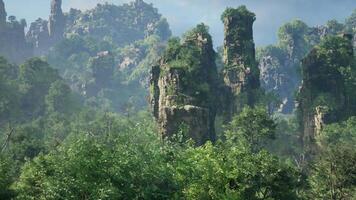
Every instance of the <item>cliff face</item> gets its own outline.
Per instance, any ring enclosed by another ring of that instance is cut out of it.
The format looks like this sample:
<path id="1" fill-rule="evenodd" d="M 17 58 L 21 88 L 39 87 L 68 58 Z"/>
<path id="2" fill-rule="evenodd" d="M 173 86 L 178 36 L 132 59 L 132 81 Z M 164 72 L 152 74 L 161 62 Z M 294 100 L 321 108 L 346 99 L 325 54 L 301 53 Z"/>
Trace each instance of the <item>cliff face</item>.
<path id="1" fill-rule="evenodd" d="M 63 39 L 65 31 L 66 21 L 65 15 L 63 14 L 61 6 L 62 6 L 62 0 L 51 0 L 51 9 L 49 19 L 48 21 L 40 18 L 33 22 L 32 22 L 26 35 L 26 40 L 32 44 L 34 48 L 34 55 L 39 56 L 46 55 L 51 47 Z"/>
<path id="2" fill-rule="evenodd" d="M 26 42 L 25 37 L 25 33 L 24 31 L 26 24 L 25 20 L 17 21 L 14 16 L 10 16 L 8 21 L 5 20 L 7 15 L 5 9 L 4 2 L 1 0 L 0 1 L 0 55 L 5 56 L 9 61 L 19 63 L 23 61 L 32 55 L 32 49 L 31 45 Z"/>
<path id="3" fill-rule="evenodd" d="M 52 0 L 51 5 L 51 13 L 49 19 L 48 26 L 49 36 L 50 36 L 53 43 L 60 41 L 63 37 L 65 28 L 65 17 L 62 11 L 62 7 L 61 9 L 62 4 L 62 0 Z"/>
<path id="4" fill-rule="evenodd" d="M 49 34 L 48 25 L 48 21 L 40 18 L 33 22 L 31 24 L 29 30 L 26 35 L 26 37 L 27 41 L 33 44 L 34 48 L 34 55 L 38 56 L 45 55 L 51 45 L 51 42 Z"/>
<path id="5" fill-rule="evenodd" d="M 186 35 L 182 42 L 175 40 L 170 41 L 167 49 L 158 66 L 153 67 L 151 75 L 151 106 L 158 123 L 160 131 L 164 137 L 171 137 L 176 134 L 181 130 L 187 131 L 185 137 L 193 139 L 197 145 L 202 145 L 206 140 L 215 140 L 215 130 L 214 125 L 216 112 L 217 72 L 215 64 L 215 53 L 212 46 L 212 41 L 205 25 L 199 25 Z"/>
<path id="6" fill-rule="evenodd" d="M 0 29 L 6 25 L 6 20 L 7 14 L 5 8 L 5 6 L 3 0 L 0 0 Z"/>
<path id="7" fill-rule="evenodd" d="M 259 68 L 261 72 L 260 74 L 261 86 L 265 91 L 270 92 L 279 100 L 277 105 L 272 104 L 268 106 L 271 112 L 275 112 L 275 111 L 286 114 L 293 112 L 295 104 L 295 99 L 294 94 L 300 84 L 300 78 L 297 74 L 297 65 L 293 64 L 287 58 L 285 53 L 281 52 L 281 56 L 276 56 L 275 51 L 279 51 L 279 49 L 267 49 L 263 56 L 259 60 Z"/>
<path id="8" fill-rule="evenodd" d="M 11 61 L 20 63 L 26 59 L 34 55 L 39 56 L 44 55 L 49 49 L 52 46 L 63 38 L 65 26 L 65 17 L 62 11 L 61 6 L 61 0 L 52 0 L 51 7 L 51 14 L 48 22 L 45 20 L 39 19 L 32 23 L 31 24 L 29 30 L 25 37 L 25 28 L 26 24 L 25 20 L 17 21 L 15 17 L 11 16 L 8 22 L 6 20 L 6 13 L 3 1 L 0 1 L 0 38 L 2 46 L 0 48 L 0 53 Z"/>
<path id="9" fill-rule="evenodd" d="M 334 20 L 329 21 L 326 25 L 313 27 L 309 27 L 303 22 L 299 20 L 295 20 L 283 25 L 279 30 L 278 36 L 279 40 L 277 45 L 270 45 L 261 49 L 259 49 L 258 56 L 259 67 L 261 71 L 261 86 L 268 92 L 275 94 L 279 102 L 278 106 L 274 106 L 271 110 L 286 114 L 291 114 L 295 109 L 295 95 L 301 84 L 301 77 L 300 73 L 301 65 L 301 60 L 306 56 L 313 46 L 318 45 L 325 37 L 338 34 L 343 32 L 344 25 Z"/>
<path id="10" fill-rule="evenodd" d="M 245 104 L 246 105 L 253 106 L 256 101 L 255 90 L 259 89 L 260 86 L 259 77 L 260 72 L 256 63 L 255 56 L 255 47 L 253 39 L 253 32 L 252 28 L 255 20 L 255 14 L 247 10 L 245 6 L 240 7 L 236 9 L 228 8 L 222 16 L 225 28 L 224 51 L 224 63 L 223 76 L 225 84 L 230 91 L 234 99 L 230 101 L 232 104 L 228 110 L 230 117 L 234 114 L 239 112 Z"/>
<path id="11" fill-rule="evenodd" d="M 319 46 L 315 47 L 303 61 L 302 66 L 303 80 L 302 85 L 298 99 L 299 107 L 299 114 L 302 131 L 302 140 L 306 151 L 312 154 L 317 150 L 317 139 L 324 125 L 344 120 L 355 114 L 354 107 L 355 99 L 354 95 L 355 87 L 352 82 L 356 79 L 353 74 L 356 66 L 354 65 L 353 56 L 352 37 L 348 35 L 326 38 Z"/>

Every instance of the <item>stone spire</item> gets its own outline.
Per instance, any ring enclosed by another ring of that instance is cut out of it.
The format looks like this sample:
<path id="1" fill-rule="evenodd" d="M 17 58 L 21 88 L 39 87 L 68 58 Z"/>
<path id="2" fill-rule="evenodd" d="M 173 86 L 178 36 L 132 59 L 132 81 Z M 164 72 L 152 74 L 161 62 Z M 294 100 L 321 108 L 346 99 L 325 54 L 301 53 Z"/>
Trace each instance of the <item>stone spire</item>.
<path id="1" fill-rule="evenodd" d="M 214 125 L 216 113 L 216 88 L 218 75 L 215 63 L 215 53 L 212 44 L 212 40 L 207 28 L 205 25 L 201 24 L 185 35 L 182 44 L 176 43 L 179 53 L 175 54 L 168 50 L 161 60 L 158 66 L 153 67 L 151 75 L 151 106 L 158 123 L 159 130 L 164 138 L 169 138 L 184 130 L 184 137 L 193 139 L 197 145 L 202 145 L 208 140 L 215 141 L 215 129 Z M 177 56 L 187 53 L 193 53 L 193 57 L 183 58 Z"/>
<path id="2" fill-rule="evenodd" d="M 354 93 L 350 91 L 356 91 L 354 84 L 348 81 L 350 74 L 340 72 L 343 66 L 352 66 L 354 53 L 352 43 L 352 35 L 345 34 L 323 39 L 321 43 L 313 49 L 310 52 L 302 61 L 302 69 L 303 81 L 298 96 L 298 114 L 301 131 L 301 138 L 304 150 L 309 158 L 313 156 L 318 152 L 318 148 L 322 145 L 318 140 L 324 126 L 332 123 L 336 123 L 355 115 L 355 111 L 354 107 L 356 100 Z"/>
<path id="3" fill-rule="evenodd" d="M 4 26 L 6 24 L 6 20 L 7 14 L 5 8 L 5 6 L 3 0 L 0 0 L 0 27 Z"/>
<path id="4" fill-rule="evenodd" d="M 232 94 L 233 98 L 229 109 L 230 115 L 238 113 L 242 108 L 245 105 L 253 106 L 256 102 L 255 91 L 260 87 L 259 78 L 260 73 L 255 58 L 255 45 L 253 39 L 253 24 L 255 20 L 255 14 L 247 10 L 246 6 L 240 6 L 238 9 L 228 8 L 221 17 L 224 24 L 225 37 L 224 42 L 224 68 L 223 72 L 225 85 L 228 87 Z"/>
<path id="5" fill-rule="evenodd" d="M 51 13 L 49 19 L 49 23 L 48 27 L 49 31 L 49 34 L 52 40 L 55 42 L 59 41 L 63 36 L 65 25 L 65 18 L 61 8 L 62 4 L 62 0 L 52 0 L 51 5 Z"/>

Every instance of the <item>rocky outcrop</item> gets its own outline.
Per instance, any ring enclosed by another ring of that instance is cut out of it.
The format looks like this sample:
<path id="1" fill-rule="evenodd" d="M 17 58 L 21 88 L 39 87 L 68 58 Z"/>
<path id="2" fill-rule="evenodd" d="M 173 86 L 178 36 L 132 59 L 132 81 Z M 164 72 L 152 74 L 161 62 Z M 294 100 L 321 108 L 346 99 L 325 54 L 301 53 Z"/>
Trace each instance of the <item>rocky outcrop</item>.
<path id="1" fill-rule="evenodd" d="M 5 6 L 3 0 L 0 0 L 0 28 L 4 27 L 6 24 L 6 20 L 7 14 L 5 8 Z"/>
<path id="2" fill-rule="evenodd" d="M 34 48 L 34 55 L 38 56 L 45 55 L 50 47 L 51 45 L 51 40 L 49 35 L 48 26 L 48 21 L 40 18 L 34 22 L 30 24 L 29 30 L 26 35 L 26 40 L 33 44 Z"/>
<path id="3" fill-rule="evenodd" d="M 181 44 L 179 41 L 171 42 L 168 47 L 158 66 L 153 67 L 151 75 L 151 105 L 153 113 L 157 120 L 161 134 L 165 138 L 169 138 L 181 131 L 185 134 L 185 138 L 192 138 L 199 146 L 206 141 L 215 139 L 215 130 L 214 126 L 216 111 L 216 103 L 217 71 L 215 63 L 215 53 L 213 49 L 211 37 L 208 33 L 205 25 L 199 25 L 187 34 Z"/>
<path id="4" fill-rule="evenodd" d="M 255 14 L 247 10 L 245 6 L 242 6 L 236 9 L 230 8 L 226 10 L 222 16 L 222 21 L 223 19 L 225 29 L 224 50 L 224 63 L 223 76 L 225 84 L 229 89 L 234 99 L 230 101 L 232 104 L 228 110 L 230 117 L 234 114 L 238 113 L 242 108 L 245 105 L 253 106 L 257 100 L 255 95 L 256 91 L 260 87 L 259 76 L 260 71 L 259 70 L 255 58 L 255 45 L 253 39 L 253 24 L 255 20 Z"/>
<path id="5" fill-rule="evenodd" d="M 317 150 L 317 139 L 320 134 L 322 129 L 325 124 L 334 123 L 347 118 L 355 114 L 353 105 L 356 103 L 354 95 L 352 91 L 356 89 L 354 84 L 349 81 L 354 79 L 352 72 L 343 71 L 347 68 L 353 71 L 356 66 L 353 65 L 353 58 L 352 35 L 344 35 L 327 38 L 318 46 L 314 48 L 302 62 L 302 68 L 303 80 L 298 99 L 298 109 L 300 119 L 303 145 L 307 153 L 311 155 L 315 154 Z"/>
<path id="6" fill-rule="evenodd" d="M 301 84 L 301 77 L 300 73 L 301 69 L 301 61 L 310 51 L 314 46 L 320 44 L 321 41 L 328 36 L 338 35 L 339 34 L 345 32 L 345 25 L 333 20 L 328 21 L 325 25 L 312 27 L 308 27 L 305 23 L 299 20 L 294 20 L 281 26 L 278 32 L 278 45 L 270 45 L 261 49 L 259 49 L 258 56 L 259 67 L 261 71 L 260 79 L 261 81 L 261 85 L 265 90 L 266 92 L 274 94 L 277 105 L 272 104 L 270 109 L 274 112 L 279 112 L 285 114 L 292 114 L 295 109 L 296 94 Z"/>
<path id="7" fill-rule="evenodd" d="M 51 0 L 51 10 L 49 20 L 44 20 L 40 18 L 33 22 L 32 22 L 26 35 L 26 40 L 32 44 L 34 48 L 34 55 L 39 56 L 46 55 L 51 47 L 63 39 L 65 31 L 66 21 L 65 15 L 63 14 L 61 6 L 62 6 L 62 0 Z"/>
<path id="8" fill-rule="evenodd" d="M 51 0 L 51 12 L 48 21 L 40 18 L 35 21 L 31 23 L 30 27 L 26 35 L 26 40 L 33 45 L 33 54 L 36 56 L 42 56 L 47 54 L 49 49 L 64 38 L 64 34 L 66 23 L 66 19 L 62 11 L 62 0 Z"/>
<path id="9" fill-rule="evenodd" d="M 0 0 L 0 55 L 5 57 L 12 62 L 20 63 L 32 55 L 32 48 L 30 44 L 26 42 L 25 37 L 25 30 L 26 22 L 25 20 L 17 21 L 15 16 L 10 16 L 8 21 L 6 21 L 6 13 L 4 4 L 2 0 Z"/>
<path id="10" fill-rule="evenodd" d="M 89 82 L 85 83 L 83 88 L 82 89 L 82 93 L 83 93 L 88 97 L 96 96 L 100 92 L 102 88 L 108 88 L 110 84 L 112 81 L 112 77 L 114 73 L 114 68 L 115 64 L 114 57 L 109 51 L 101 51 L 103 52 L 98 52 L 96 56 L 91 58 L 89 62 L 88 67 L 90 69 L 91 73 L 91 77 L 92 77 Z"/>
<path id="11" fill-rule="evenodd" d="M 286 59 L 280 60 L 272 54 L 267 54 L 259 59 L 259 67 L 261 72 L 260 76 L 261 86 L 268 94 L 269 98 L 269 103 L 268 108 L 271 113 L 278 112 L 284 114 L 292 114 L 295 109 L 296 101 L 295 95 L 301 83 L 300 76 L 298 73 L 298 70 L 300 66 L 298 63 L 293 63 Z"/>
<path id="12" fill-rule="evenodd" d="M 62 11 L 62 7 L 61 9 L 62 4 L 62 0 L 52 0 L 51 5 L 51 11 L 49 19 L 48 26 L 49 35 L 53 43 L 55 43 L 59 41 L 64 38 L 63 37 L 65 28 L 65 17 Z"/>
<path id="13" fill-rule="evenodd" d="M 285 54 L 281 52 L 281 56 L 276 56 L 274 50 L 280 51 L 277 49 L 266 49 L 266 52 L 262 53 L 265 54 L 260 58 L 259 63 L 260 74 L 261 86 L 264 90 L 272 95 L 273 99 L 271 99 L 268 106 L 271 113 L 276 111 L 285 114 L 292 113 L 294 109 L 295 105 L 295 98 L 294 94 L 300 84 L 300 77 L 296 74 L 297 72 L 296 66 L 292 64 Z"/>

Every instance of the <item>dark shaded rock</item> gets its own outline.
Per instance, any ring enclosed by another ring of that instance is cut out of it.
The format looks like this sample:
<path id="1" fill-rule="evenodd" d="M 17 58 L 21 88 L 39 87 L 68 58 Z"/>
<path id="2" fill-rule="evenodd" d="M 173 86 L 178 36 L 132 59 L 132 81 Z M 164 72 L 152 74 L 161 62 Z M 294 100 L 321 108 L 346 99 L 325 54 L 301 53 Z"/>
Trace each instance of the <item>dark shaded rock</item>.
<path id="1" fill-rule="evenodd" d="M 51 11 L 49 19 L 48 26 L 49 36 L 50 36 L 53 43 L 55 43 L 59 41 L 64 38 L 63 37 L 65 28 L 65 17 L 62 11 L 62 7 L 61 9 L 62 4 L 62 0 L 52 0 L 51 5 Z"/>
<path id="2" fill-rule="evenodd" d="M 35 21 L 36 22 L 31 23 L 30 27 L 26 35 L 26 40 L 34 45 L 34 55 L 38 56 L 46 54 L 51 45 L 51 42 L 49 34 L 48 25 L 48 21 L 40 18 Z"/>
<path id="3" fill-rule="evenodd" d="M 7 14 L 5 8 L 5 6 L 3 0 L 0 0 L 0 28 L 4 27 L 6 24 L 6 20 Z"/>
<path id="4" fill-rule="evenodd" d="M 17 21 L 15 16 L 9 16 L 8 19 L 10 21 L 6 21 L 6 13 L 3 1 L 0 1 L 0 55 L 3 56 L 12 62 L 21 63 L 26 59 L 32 56 L 32 46 L 26 42 L 25 37 L 25 30 L 26 22 L 24 19 Z"/>
<path id="5" fill-rule="evenodd" d="M 192 138 L 198 146 L 209 140 L 215 141 L 215 129 L 214 125 L 216 112 L 217 83 L 218 77 L 215 61 L 215 53 L 212 46 L 212 41 L 205 25 L 199 25 L 194 29 L 187 33 L 182 44 L 178 41 L 171 41 L 158 66 L 153 67 L 151 74 L 151 106 L 158 123 L 160 131 L 163 137 L 169 138 L 183 130 L 186 138 Z"/>
<path id="6" fill-rule="evenodd" d="M 261 72 L 260 79 L 261 77 L 261 85 L 265 90 L 267 92 L 274 94 L 278 102 L 277 106 L 273 105 L 272 110 L 285 114 L 291 114 L 295 109 L 295 95 L 301 84 L 301 78 L 300 74 L 301 68 L 301 61 L 308 53 L 312 47 L 319 44 L 325 37 L 342 33 L 345 26 L 335 20 L 328 21 L 326 25 L 313 27 L 309 27 L 303 22 L 299 20 L 294 20 L 283 25 L 280 29 L 278 35 L 279 38 L 278 45 L 272 45 L 259 49 L 258 55 L 259 65 Z"/>
<path id="7" fill-rule="evenodd" d="M 271 112 L 280 112 L 285 114 L 292 113 L 294 109 L 295 105 L 295 94 L 300 85 L 300 77 L 297 70 L 298 70 L 299 64 L 297 63 L 293 63 L 289 58 L 286 52 L 279 48 L 274 46 L 269 46 L 261 50 L 260 54 L 259 63 L 260 74 L 261 86 L 265 91 L 272 94 L 276 100 L 277 106 L 274 104 L 270 105 L 269 108 Z"/>
<path id="8" fill-rule="evenodd" d="M 354 96 L 355 87 L 352 80 L 355 79 L 353 72 L 356 67 L 353 62 L 353 58 L 352 35 L 343 35 L 325 38 L 321 44 L 314 48 L 302 62 L 303 80 L 298 99 L 298 108 L 302 134 L 302 139 L 306 152 L 313 156 L 317 150 L 317 140 L 324 125 L 341 121 L 355 114 L 355 108 L 356 99 Z M 345 71 L 347 68 L 348 72 Z"/>
<path id="9" fill-rule="evenodd" d="M 255 20 L 255 14 L 247 10 L 245 6 L 242 6 L 236 9 L 230 8 L 226 10 L 222 16 L 222 21 L 223 19 L 225 29 L 224 50 L 224 63 L 225 65 L 223 71 L 224 82 L 234 97 L 234 101 L 230 101 L 234 104 L 230 106 L 231 109 L 227 110 L 229 117 L 241 111 L 242 107 L 245 105 L 253 106 L 257 100 L 255 95 L 255 90 L 259 89 L 260 86 L 259 77 L 260 72 L 255 59 L 255 45 L 253 39 L 253 24 Z"/>

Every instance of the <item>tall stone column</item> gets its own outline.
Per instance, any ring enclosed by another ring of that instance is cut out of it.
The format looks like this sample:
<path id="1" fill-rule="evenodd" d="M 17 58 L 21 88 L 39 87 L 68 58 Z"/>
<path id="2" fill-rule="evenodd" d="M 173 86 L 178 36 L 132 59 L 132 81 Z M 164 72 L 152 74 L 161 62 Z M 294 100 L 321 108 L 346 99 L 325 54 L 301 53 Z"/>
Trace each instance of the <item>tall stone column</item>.
<path id="1" fill-rule="evenodd" d="M 3 1 L 4 0 L 0 0 L 0 28 L 5 26 L 6 24 L 6 20 L 7 14 L 5 9 L 5 5 Z"/>
<path id="2" fill-rule="evenodd" d="M 342 68 L 345 66 L 353 67 L 353 57 L 354 55 L 352 43 L 352 35 L 344 34 L 345 35 L 334 36 L 326 38 L 307 55 L 302 61 L 302 72 L 303 78 L 302 85 L 298 95 L 298 114 L 301 132 L 301 141 L 308 160 L 318 153 L 319 148 L 322 144 L 320 143 L 320 138 L 324 126 L 332 123 L 336 123 L 355 115 L 355 106 L 356 99 L 352 92 L 356 90 L 356 88 L 352 81 L 349 81 L 351 74 L 347 73 L 342 73 Z"/>
<path id="3" fill-rule="evenodd" d="M 49 35 L 51 39 L 54 43 L 60 41 L 63 37 L 65 26 L 65 17 L 62 11 L 62 7 L 61 9 L 62 4 L 62 0 L 52 0 L 51 5 L 51 11 L 49 19 L 48 29 L 49 31 Z"/>
<path id="4" fill-rule="evenodd" d="M 151 106 L 159 128 L 163 138 L 172 138 L 174 134 L 183 133 L 185 138 L 192 138 L 196 143 L 196 145 L 202 145 L 208 140 L 215 141 L 215 132 L 216 100 L 217 83 L 218 75 L 215 63 L 215 53 L 212 44 L 212 39 L 204 25 L 199 25 L 194 29 L 186 34 L 182 42 L 168 47 L 158 66 L 153 67 L 151 75 Z M 169 48 L 177 48 L 175 53 L 171 52 Z"/>
<path id="5" fill-rule="evenodd" d="M 233 99 L 226 101 L 231 103 L 227 110 L 227 114 L 231 119 L 231 116 L 239 112 L 246 105 L 253 106 L 257 100 L 255 95 L 256 91 L 260 87 L 259 76 L 260 72 L 255 59 L 255 45 L 253 39 L 253 24 L 255 20 L 255 14 L 247 10 L 246 6 L 240 6 L 238 9 L 228 8 L 221 17 L 224 24 L 225 37 L 224 42 L 224 66 L 223 73 L 225 85 L 227 86 L 231 93 Z"/>

